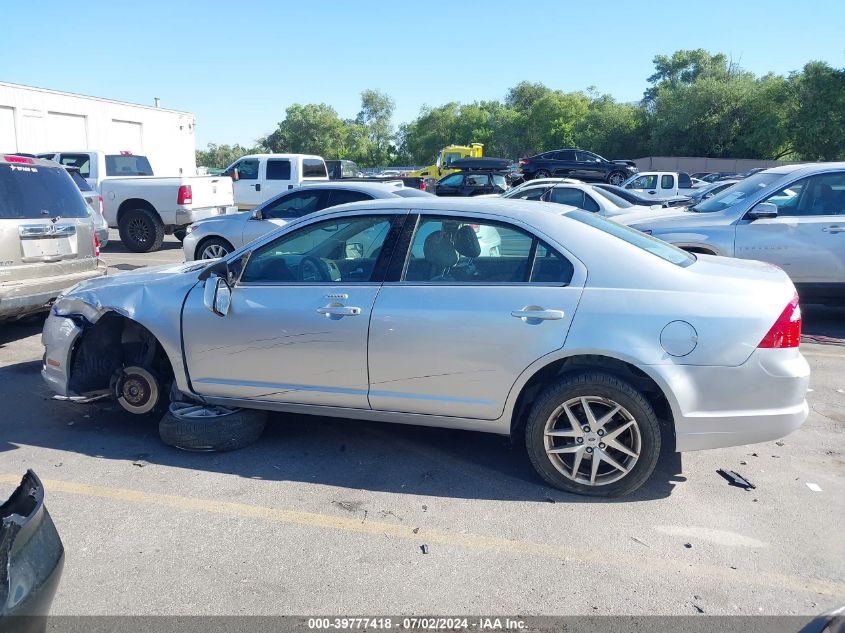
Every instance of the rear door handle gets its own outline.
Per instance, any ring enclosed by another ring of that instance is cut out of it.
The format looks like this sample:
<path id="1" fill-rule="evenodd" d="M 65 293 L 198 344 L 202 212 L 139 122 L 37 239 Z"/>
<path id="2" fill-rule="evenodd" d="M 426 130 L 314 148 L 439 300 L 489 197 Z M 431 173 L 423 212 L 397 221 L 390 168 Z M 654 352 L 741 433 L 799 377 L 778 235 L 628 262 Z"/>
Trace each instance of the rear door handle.
<path id="1" fill-rule="evenodd" d="M 823 232 L 838 233 L 845 232 L 845 227 L 844 227 L 837 225 L 833 225 L 829 227 L 823 227 L 822 230 Z"/>
<path id="2" fill-rule="evenodd" d="M 335 305 L 329 305 L 317 309 L 318 313 L 328 316 L 328 317 L 335 316 L 341 317 L 346 316 L 356 316 L 361 314 L 361 309 L 358 307 Z"/>
<path id="3" fill-rule="evenodd" d="M 528 308 L 521 310 L 515 310 L 511 312 L 511 316 L 526 321 L 534 319 L 541 320 L 559 320 L 563 319 L 565 315 L 563 311 L 559 310 L 547 310 L 539 308 Z"/>

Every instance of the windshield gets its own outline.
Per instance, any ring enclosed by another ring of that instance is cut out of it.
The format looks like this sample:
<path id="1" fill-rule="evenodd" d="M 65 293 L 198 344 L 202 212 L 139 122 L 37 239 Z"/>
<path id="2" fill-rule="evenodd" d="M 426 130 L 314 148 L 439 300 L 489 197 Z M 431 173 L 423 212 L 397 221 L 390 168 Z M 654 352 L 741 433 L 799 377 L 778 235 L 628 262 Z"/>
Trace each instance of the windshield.
<path id="1" fill-rule="evenodd" d="M 785 178 L 789 174 L 762 172 L 743 180 L 708 199 L 701 202 L 691 209 L 697 212 L 718 212 L 735 205 L 754 195 L 771 184 Z"/>
<path id="2" fill-rule="evenodd" d="M 65 218 L 82 218 L 89 217 L 89 209 L 77 187 L 64 169 L 43 167 L 35 165 L 11 165 L 1 164 L 0 169 L 0 219 L 44 219 L 60 217 Z"/>
<path id="3" fill-rule="evenodd" d="M 152 176 L 153 172 L 149 162 L 145 156 L 139 156 L 122 154 L 120 155 L 105 155 L 106 169 L 106 176 Z"/>
<path id="4" fill-rule="evenodd" d="M 593 190 L 596 194 L 600 195 L 611 202 L 611 203 L 620 208 L 629 208 L 634 206 L 633 204 L 617 195 L 606 190 L 598 188 L 594 188 Z"/>
<path id="5" fill-rule="evenodd" d="M 646 251 L 668 262 L 684 267 L 689 265 L 696 261 L 693 255 L 670 244 L 634 229 L 606 219 L 594 213 L 578 210 L 567 213 L 566 217 L 575 219 L 616 237 L 630 244 Z"/>

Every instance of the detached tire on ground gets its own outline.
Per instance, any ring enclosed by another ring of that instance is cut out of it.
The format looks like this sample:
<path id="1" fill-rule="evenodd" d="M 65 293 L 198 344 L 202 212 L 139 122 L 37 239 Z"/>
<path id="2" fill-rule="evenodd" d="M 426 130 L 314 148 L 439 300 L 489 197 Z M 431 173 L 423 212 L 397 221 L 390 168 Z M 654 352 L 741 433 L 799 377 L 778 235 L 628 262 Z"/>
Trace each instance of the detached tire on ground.
<path id="1" fill-rule="evenodd" d="M 150 252 L 160 250 L 165 234 L 164 226 L 157 214 L 152 210 L 145 208 L 129 209 L 122 214 L 119 223 L 119 232 L 122 243 L 129 250 L 133 252 Z"/>
<path id="2" fill-rule="evenodd" d="M 245 447 L 255 442 L 263 432 L 266 424 L 267 412 L 248 409 L 230 409 L 225 407 L 174 402 L 159 423 L 159 434 L 164 443 L 184 450 L 210 452 L 232 451 Z"/>

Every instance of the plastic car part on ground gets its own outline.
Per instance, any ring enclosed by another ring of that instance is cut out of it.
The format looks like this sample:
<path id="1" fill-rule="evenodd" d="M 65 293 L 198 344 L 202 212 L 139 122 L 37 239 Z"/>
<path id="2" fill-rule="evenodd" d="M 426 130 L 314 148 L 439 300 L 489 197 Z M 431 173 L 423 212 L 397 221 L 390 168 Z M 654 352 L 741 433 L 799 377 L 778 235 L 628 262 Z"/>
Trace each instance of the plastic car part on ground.
<path id="1" fill-rule="evenodd" d="M 173 402 L 159 424 L 159 434 L 164 443 L 184 450 L 208 452 L 216 452 L 236 450 L 254 443 L 262 434 L 266 424 L 267 412 L 258 410 L 230 408 L 225 407 L 181 402 Z"/>

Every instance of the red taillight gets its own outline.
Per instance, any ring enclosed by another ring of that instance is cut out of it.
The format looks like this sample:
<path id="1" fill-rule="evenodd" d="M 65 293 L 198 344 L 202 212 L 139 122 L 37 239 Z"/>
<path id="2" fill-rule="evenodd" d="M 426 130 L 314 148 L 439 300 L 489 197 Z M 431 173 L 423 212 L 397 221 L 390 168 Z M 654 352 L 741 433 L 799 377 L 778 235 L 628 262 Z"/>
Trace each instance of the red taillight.
<path id="1" fill-rule="evenodd" d="M 758 346 L 758 348 L 794 348 L 798 347 L 800 343 L 801 327 L 802 319 L 798 295 L 797 293 L 786 307 Z"/>
<path id="2" fill-rule="evenodd" d="M 95 230 L 93 238 L 94 250 L 94 256 L 96 257 L 100 257 L 100 242 Z"/>
<path id="3" fill-rule="evenodd" d="M 34 164 L 34 160 L 32 158 L 20 156 L 10 155 L 5 155 L 4 158 L 7 162 L 13 163 L 26 164 Z"/>
<path id="4" fill-rule="evenodd" d="M 125 156 L 129 156 L 133 155 L 131 151 L 127 151 L 123 150 L 125 151 L 120 151 L 120 155 Z"/>
<path id="5" fill-rule="evenodd" d="M 422 179 L 419 184 L 419 189 L 425 191 L 426 189 L 426 184 L 424 179 Z"/>
<path id="6" fill-rule="evenodd" d="M 192 190 L 190 185 L 183 185 L 179 187 L 177 197 L 177 204 L 181 205 L 192 204 Z"/>
<path id="7" fill-rule="evenodd" d="M 519 165 L 521 166 L 526 165 L 529 163 L 529 159 L 520 159 L 519 161 Z"/>

